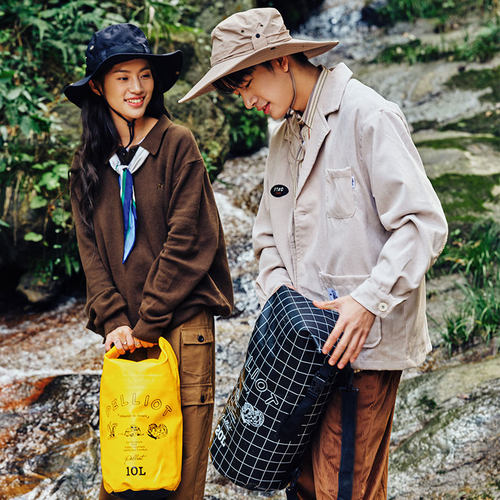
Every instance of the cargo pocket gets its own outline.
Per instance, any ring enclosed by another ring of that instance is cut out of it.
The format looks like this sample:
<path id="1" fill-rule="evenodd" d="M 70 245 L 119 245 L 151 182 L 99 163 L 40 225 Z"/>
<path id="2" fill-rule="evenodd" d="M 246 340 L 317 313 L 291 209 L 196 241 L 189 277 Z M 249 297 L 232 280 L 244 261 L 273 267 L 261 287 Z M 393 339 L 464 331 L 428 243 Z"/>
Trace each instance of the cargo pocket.
<path id="1" fill-rule="evenodd" d="M 179 368 L 181 387 L 181 398 L 183 406 L 190 405 L 195 405 L 212 404 L 214 400 L 214 393 L 213 389 L 214 381 L 214 334 L 212 329 L 202 326 L 194 326 L 192 327 L 181 327 L 181 335 Z"/>
<path id="2" fill-rule="evenodd" d="M 355 212 L 354 179 L 353 181 L 351 167 L 340 169 L 327 169 L 325 173 L 325 181 L 326 192 L 325 196 L 327 211 L 328 218 L 340 219 L 352 217 Z"/>
<path id="3" fill-rule="evenodd" d="M 348 275 L 336 276 L 326 273 L 320 272 L 319 277 L 326 296 L 328 289 L 333 289 L 337 297 L 347 296 L 369 277 L 369 275 Z M 363 346 L 363 349 L 368 349 L 376 347 L 382 341 L 382 321 L 380 317 L 376 316 L 374 322 Z"/>

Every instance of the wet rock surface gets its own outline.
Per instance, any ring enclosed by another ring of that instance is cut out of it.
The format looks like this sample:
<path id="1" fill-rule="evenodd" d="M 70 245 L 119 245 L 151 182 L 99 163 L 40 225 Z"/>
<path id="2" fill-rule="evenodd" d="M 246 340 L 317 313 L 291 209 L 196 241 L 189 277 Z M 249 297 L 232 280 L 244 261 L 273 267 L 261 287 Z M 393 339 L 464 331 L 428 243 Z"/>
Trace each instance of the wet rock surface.
<path id="1" fill-rule="evenodd" d="M 22 321 L 5 318 L 0 329 L 0 380 L 2 384 L 0 399 L 1 457 L 0 488 L 5 498 L 32 499 L 97 499 L 100 478 L 98 436 L 98 391 L 103 349 L 100 337 L 85 330 L 82 300 L 68 299 L 55 310 L 31 315 Z M 406 373 L 399 392 L 393 434 L 389 489 L 389 498 L 457 498 L 465 492 L 490 494 L 493 499 L 499 491 L 492 482 L 499 457 L 495 416 L 498 412 L 499 357 L 491 357 L 481 362 L 461 364 L 448 358 L 442 349 L 438 349 L 422 369 Z M 235 287 L 238 312 L 234 317 L 217 321 L 216 379 L 217 383 L 214 425 L 236 381 L 244 359 L 247 344 L 257 312 L 257 301 L 252 284 L 256 271 L 248 241 L 256 206 L 249 201 L 259 188 L 266 151 L 262 151 L 241 161 L 235 159 L 214 188 L 225 229 L 235 282 L 245 283 L 246 289 Z M 217 500 L 256 498 L 285 499 L 283 491 L 269 496 L 248 492 L 224 480 L 210 464 L 207 475 L 206 499 Z M 429 284 L 429 310 L 434 317 L 441 317 L 458 298 L 457 275 L 433 280 Z M 430 320 L 433 343 L 439 344 L 442 325 Z"/>
<path id="2" fill-rule="evenodd" d="M 477 363 L 463 364 L 444 368 L 404 381 L 398 394 L 392 439 L 394 449 L 391 456 L 389 498 L 395 499 L 432 498 L 499 498 L 500 492 L 496 478 L 500 463 L 498 427 L 500 378 L 500 360 L 498 356 Z"/>

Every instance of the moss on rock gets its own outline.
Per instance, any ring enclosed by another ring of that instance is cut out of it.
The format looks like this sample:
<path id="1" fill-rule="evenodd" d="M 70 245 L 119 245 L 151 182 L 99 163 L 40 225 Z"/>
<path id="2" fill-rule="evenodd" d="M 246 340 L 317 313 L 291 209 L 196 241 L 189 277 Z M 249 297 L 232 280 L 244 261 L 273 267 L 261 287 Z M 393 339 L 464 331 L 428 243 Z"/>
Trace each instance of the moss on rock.
<path id="1" fill-rule="evenodd" d="M 477 136 L 453 137 L 438 139 L 424 140 L 416 143 L 417 147 L 429 147 L 435 149 L 445 149 L 449 148 L 467 151 L 469 146 L 476 144 L 484 144 L 490 146 L 495 150 L 500 151 L 500 137 L 488 136 L 483 136 L 475 135 Z"/>
<path id="2" fill-rule="evenodd" d="M 447 124 L 438 129 L 442 131 L 455 130 L 465 131 L 469 133 L 477 133 L 481 134 L 488 133 L 500 137 L 500 110 L 489 110 L 475 115 L 469 118 L 463 118 L 458 121 Z"/>
<path id="3" fill-rule="evenodd" d="M 477 175 L 462 175 L 449 173 L 432 180 L 432 183 L 440 199 L 447 217 L 450 227 L 456 227 L 466 223 L 471 223 L 480 215 L 489 211 L 485 204 L 488 202 L 492 203 L 498 200 L 498 195 L 493 194 L 493 189 L 500 181 L 500 174 L 488 175 L 483 176 Z"/>
<path id="4" fill-rule="evenodd" d="M 460 72 L 449 79 L 446 83 L 447 86 L 451 88 L 468 89 L 483 89 L 488 88 L 492 91 L 480 97 L 483 100 L 496 102 L 500 101 L 500 87 L 499 83 L 500 79 L 500 66 L 481 70 L 470 70 Z"/>

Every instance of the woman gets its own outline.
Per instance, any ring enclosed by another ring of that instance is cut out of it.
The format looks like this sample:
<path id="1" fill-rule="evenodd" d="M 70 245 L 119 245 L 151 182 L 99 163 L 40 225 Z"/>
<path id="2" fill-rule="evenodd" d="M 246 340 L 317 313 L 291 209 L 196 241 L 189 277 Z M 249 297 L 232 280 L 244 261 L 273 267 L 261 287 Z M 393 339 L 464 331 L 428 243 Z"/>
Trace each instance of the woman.
<path id="1" fill-rule="evenodd" d="M 87 284 L 87 300 L 88 328 L 104 336 L 107 351 L 113 344 L 123 356 L 136 360 L 154 356 L 159 336 L 166 337 L 176 353 L 179 364 L 184 429 L 182 479 L 178 489 L 169 499 L 202 499 L 203 495 L 213 408 L 214 384 L 214 342 L 213 315 L 229 315 L 232 305 L 232 289 L 222 229 L 206 169 L 192 134 L 186 129 L 171 122 L 164 107 L 163 94 L 177 81 L 183 57 L 179 51 L 158 55 L 152 54 L 143 32 L 132 24 L 117 24 L 95 33 L 86 50 L 87 69 L 85 78 L 65 88 L 65 94 L 82 112 L 82 143 L 75 156 L 71 172 L 71 199 L 79 249 Z M 101 488 L 100 498 L 114 498 Z"/>

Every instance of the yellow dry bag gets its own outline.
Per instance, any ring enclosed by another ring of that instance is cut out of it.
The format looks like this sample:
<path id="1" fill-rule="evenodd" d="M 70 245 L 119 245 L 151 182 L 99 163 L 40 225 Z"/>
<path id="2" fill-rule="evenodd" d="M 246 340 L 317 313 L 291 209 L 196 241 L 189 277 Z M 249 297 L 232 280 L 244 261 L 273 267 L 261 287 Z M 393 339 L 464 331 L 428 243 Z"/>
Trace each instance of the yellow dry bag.
<path id="1" fill-rule="evenodd" d="M 158 359 L 147 359 L 140 361 L 133 361 L 121 358 L 115 346 L 105 354 L 100 392 L 100 427 L 101 461 L 104 488 L 109 493 L 117 493 L 126 498 L 138 498 L 134 492 L 142 492 L 143 497 L 154 498 L 154 491 L 162 490 L 164 497 L 165 490 L 172 491 L 176 489 L 181 479 L 182 447 L 182 420 L 179 377 L 177 359 L 171 346 L 165 338 L 159 338 L 161 353 Z"/>

